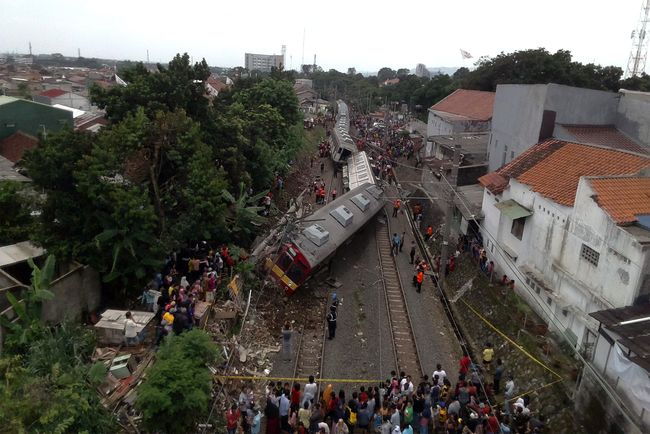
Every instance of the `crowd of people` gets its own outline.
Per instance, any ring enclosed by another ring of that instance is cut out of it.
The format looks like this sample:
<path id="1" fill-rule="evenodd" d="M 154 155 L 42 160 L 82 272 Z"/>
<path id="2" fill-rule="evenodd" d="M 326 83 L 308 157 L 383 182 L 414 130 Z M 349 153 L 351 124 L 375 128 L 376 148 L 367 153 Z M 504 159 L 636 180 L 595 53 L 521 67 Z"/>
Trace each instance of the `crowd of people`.
<path id="1" fill-rule="evenodd" d="M 197 301 L 209 301 L 213 299 L 215 290 L 221 285 L 222 277 L 228 275 L 236 262 L 235 258 L 231 255 L 228 246 L 224 245 L 219 249 L 209 249 L 207 244 L 201 243 L 193 249 L 172 254 L 168 259 L 162 273 L 157 274 L 147 287 L 160 293 L 155 303 L 156 314 L 154 318 L 156 325 L 156 335 L 155 344 L 160 345 L 164 338 L 171 333 L 178 335 L 184 331 L 192 329 L 196 321 L 194 313 Z"/>
<path id="2" fill-rule="evenodd" d="M 335 390 L 331 384 L 325 386 L 321 393 L 314 377 L 310 376 L 306 384 L 270 381 L 257 405 L 251 387 L 243 388 L 236 403 L 225 414 L 228 433 L 260 434 L 262 425 L 266 425 L 265 434 L 439 434 L 515 434 L 542 433 L 545 418 L 531 411 L 529 395 L 515 396 L 515 384 L 512 376 L 508 376 L 503 392 L 503 404 L 493 404 L 501 393 L 501 383 L 506 369 L 501 359 L 497 359 L 493 368 L 494 350 L 489 343 L 482 352 L 483 366 L 474 365 L 466 353 L 459 361 L 458 375 L 455 384 L 439 363 L 430 378 L 427 374 L 416 383 L 409 374 L 392 372 L 390 378 L 374 386 L 361 386 L 353 391 Z"/>

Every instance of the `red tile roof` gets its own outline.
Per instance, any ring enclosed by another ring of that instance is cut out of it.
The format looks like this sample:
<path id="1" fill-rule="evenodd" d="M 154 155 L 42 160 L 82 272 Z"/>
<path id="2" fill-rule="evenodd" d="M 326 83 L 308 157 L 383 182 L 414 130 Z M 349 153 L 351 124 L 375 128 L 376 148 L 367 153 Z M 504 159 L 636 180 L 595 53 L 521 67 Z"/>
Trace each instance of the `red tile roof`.
<path id="1" fill-rule="evenodd" d="M 40 93 L 39 96 L 42 96 L 50 98 L 55 98 L 62 95 L 63 95 L 69 92 L 59 89 L 50 89 L 50 90 Z"/>
<path id="2" fill-rule="evenodd" d="M 430 108 L 432 110 L 449 113 L 466 117 L 473 120 L 479 120 L 486 121 L 492 118 L 495 93 L 491 92 L 461 89 L 458 89 Z"/>
<path id="3" fill-rule="evenodd" d="M 650 177 L 627 177 L 623 178 L 598 178 L 590 179 L 591 184 L 596 194 L 595 200 L 602 209 L 607 212 L 616 223 L 620 225 L 632 224 L 637 221 L 636 215 L 645 214 L 650 214 Z"/>
<path id="4" fill-rule="evenodd" d="M 495 194 L 501 193 L 505 189 L 508 178 L 516 178 L 519 182 L 529 185 L 532 190 L 562 205 L 573 206 L 575 199 L 575 195 L 580 177 L 585 176 L 602 176 L 635 175 L 644 169 L 650 167 L 650 157 L 637 156 L 626 152 L 553 139 L 549 139 L 534 146 L 497 171 L 479 178 L 479 182 Z M 494 173 L 504 178 L 505 182 L 498 179 Z"/>
<path id="5" fill-rule="evenodd" d="M 226 89 L 228 89 L 229 86 L 224 83 L 221 81 L 211 76 L 207 78 L 207 83 L 213 87 L 213 88 L 219 92 L 221 92 Z"/>
<path id="6" fill-rule="evenodd" d="M 22 159 L 25 152 L 38 146 L 38 139 L 35 137 L 24 133 L 20 131 L 19 131 L 1 141 L 0 142 L 0 154 L 12 162 L 15 163 Z"/>
<path id="7" fill-rule="evenodd" d="M 562 125 L 568 132 L 575 137 L 576 141 L 583 143 L 607 146 L 613 148 L 630 151 L 635 153 L 650 154 L 649 150 L 641 146 L 627 136 L 612 125 Z"/>

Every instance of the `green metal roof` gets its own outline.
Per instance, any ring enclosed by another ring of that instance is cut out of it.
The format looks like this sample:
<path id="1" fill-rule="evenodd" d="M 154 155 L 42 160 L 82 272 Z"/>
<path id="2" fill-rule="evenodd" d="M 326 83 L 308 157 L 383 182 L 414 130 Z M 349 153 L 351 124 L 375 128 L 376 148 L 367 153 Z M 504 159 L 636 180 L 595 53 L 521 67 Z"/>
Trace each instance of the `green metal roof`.
<path id="1" fill-rule="evenodd" d="M 522 206 L 513 199 L 509 199 L 495 204 L 495 205 L 500 211 L 512 220 L 530 216 L 533 212 Z"/>
<path id="2" fill-rule="evenodd" d="M 1 97 L 0 95 L 0 105 L 1 105 L 13 102 L 18 100 L 18 98 L 7 96 L 2 95 Z"/>

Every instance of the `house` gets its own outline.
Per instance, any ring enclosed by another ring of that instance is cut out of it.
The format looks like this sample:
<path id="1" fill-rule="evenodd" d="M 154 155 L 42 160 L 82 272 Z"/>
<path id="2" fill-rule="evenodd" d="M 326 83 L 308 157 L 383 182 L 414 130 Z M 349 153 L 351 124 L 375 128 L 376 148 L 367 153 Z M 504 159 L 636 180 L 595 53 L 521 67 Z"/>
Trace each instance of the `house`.
<path id="1" fill-rule="evenodd" d="M 592 348 L 598 334 L 598 324 L 588 314 L 596 311 L 626 306 L 646 300 L 650 293 L 650 225 L 647 217 L 650 213 L 650 156 L 598 146 L 549 139 L 532 147 L 498 170 L 482 176 L 479 181 L 485 189 L 482 206 L 484 218 L 481 230 L 487 254 L 516 284 L 517 291 L 542 318 L 555 330 L 565 334 L 575 347 L 588 352 Z"/>
<path id="2" fill-rule="evenodd" d="M 219 79 L 211 75 L 206 81 L 205 84 L 207 94 L 212 98 L 217 97 L 219 93 L 226 90 L 231 87 Z"/>
<path id="3" fill-rule="evenodd" d="M 36 103 L 37 102 L 53 106 L 59 104 L 79 110 L 88 111 L 91 109 L 91 103 L 87 98 L 72 92 L 61 90 L 63 89 L 50 89 L 32 97 Z"/>
<path id="4" fill-rule="evenodd" d="M 19 131 L 32 136 L 37 136 L 44 133 L 51 132 L 56 132 L 67 126 L 72 128 L 73 122 L 73 118 L 71 112 L 43 104 L 7 96 L 0 96 L 0 141 Z"/>
<path id="5" fill-rule="evenodd" d="M 586 408 L 593 399 L 598 399 L 603 411 L 607 413 L 610 419 L 618 422 L 617 432 L 636 433 L 648 432 L 650 425 L 650 342 L 650 304 L 646 303 L 640 306 L 628 306 L 594 312 L 589 315 L 598 323 L 598 335 L 592 357 L 589 361 L 590 369 L 585 369 L 577 394 L 577 401 L 583 401 Z M 602 382 L 606 383 L 608 393 L 601 393 Z M 616 413 L 617 408 L 622 408 L 626 412 L 625 416 Z M 611 405 L 614 399 L 618 405 Z M 607 427 L 609 432 L 615 431 Z"/>
<path id="6" fill-rule="evenodd" d="M 79 116 L 74 118 L 74 129 L 78 131 L 87 131 L 95 133 L 108 124 L 107 120 L 104 112 L 96 112 L 94 113 L 85 113 Z"/>
<path id="7" fill-rule="evenodd" d="M 14 167 L 14 163 L 11 161 L 0 155 L 0 182 L 5 181 L 26 182 L 30 182 L 32 180 L 20 174 Z"/>
<path id="8" fill-rule="evenodd" d="M 38 145 L 39 141 L 37 137 L 24 133 L 22 131 L 18 131 L 10 136 L 0 140 L 0 155 L 8 160 L 12 163 L 17 163 L 23 156 L 26 151 L 36 148 Z"/>
<path id="9" fill-rule="evenodd" d="M 490 131 L 495 94 L 494 92 L 488 92 L 462 89 L 458 89 L 428 109 L 427 136 L 431 142 L 430 136 L 448 135 L 465 132 L 481 132 Z"/>
<path id="10" fill-rule="evenodd" d="M 650 93 L 623 90 L 614 92 L 586 89 L 550 83 L 551 84 L 514 84 L 498 85 L 494 102 L 494 113 L 488 150 L 489 170 L 494 171 L 512 160 L 535 144 L 551 137 L 574 142 L 599 145 L 648 153 L 650 140 Z"/>

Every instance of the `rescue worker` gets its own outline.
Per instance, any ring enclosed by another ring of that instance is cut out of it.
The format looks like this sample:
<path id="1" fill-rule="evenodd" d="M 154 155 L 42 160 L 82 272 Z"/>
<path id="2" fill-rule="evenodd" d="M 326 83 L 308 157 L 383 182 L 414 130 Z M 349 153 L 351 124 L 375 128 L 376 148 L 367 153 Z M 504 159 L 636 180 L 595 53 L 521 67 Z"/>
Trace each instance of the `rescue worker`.
<path id="1" fill-rule="evenodd" d="M 421 268 L 417 273 L 417 278 L 416 276 L 417 282 L 417 292 L 420 293 L 421 291 L 423 281 L 424 273 L 424 272 Z"/>
<path id="2" fill-rule="evenodd" d="M 433 234 L 433 229 L 431 225 L 428 225 L 425 232 L 425 241 L 427 241 L 432 238 Z"/>

